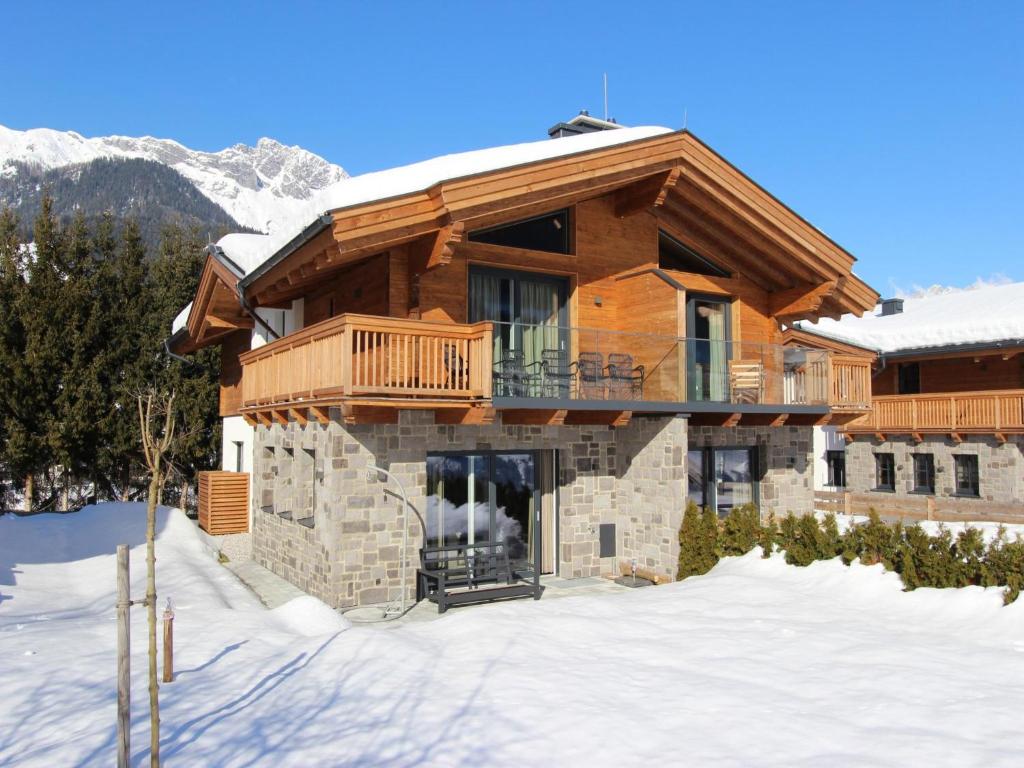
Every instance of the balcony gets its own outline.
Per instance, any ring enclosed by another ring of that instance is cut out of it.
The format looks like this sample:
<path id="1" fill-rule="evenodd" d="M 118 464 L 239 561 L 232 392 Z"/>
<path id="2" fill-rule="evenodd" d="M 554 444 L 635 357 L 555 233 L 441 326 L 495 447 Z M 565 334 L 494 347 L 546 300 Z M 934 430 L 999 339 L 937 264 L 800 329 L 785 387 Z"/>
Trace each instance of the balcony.
<path id="1" fill-rule="evenodd" d="M 858 417 L 870 406 L 870 363 L 863 359 L 795 347 L 539 324 L 488 322 L 457 324 L 346 314 L 320 323 L 242 355 L 242 411 L 251 421 L 308 417 L 292 411 L 309 409 L 319 419 L 328 405 L 356 408 L 482 408 L 518 411 L 688 412 L 694 414 L 758 414 L 762 423 L 783 423 L 778 414 L 803 414 L 804 423 L 817 423 L 826 414 L 845 413 Z"/>
<path id="2" fill-rule="evenodd" d="M 874 398 L 872 411 L 847 425 L 845 430 L 848 435 L 865 434 L 948 434 L 955 437 L 962 433 L 1001 435 L 1024 432 L 1024 389 L 980 392 L 934 393 L 925 394 L 880 396 Z"/>

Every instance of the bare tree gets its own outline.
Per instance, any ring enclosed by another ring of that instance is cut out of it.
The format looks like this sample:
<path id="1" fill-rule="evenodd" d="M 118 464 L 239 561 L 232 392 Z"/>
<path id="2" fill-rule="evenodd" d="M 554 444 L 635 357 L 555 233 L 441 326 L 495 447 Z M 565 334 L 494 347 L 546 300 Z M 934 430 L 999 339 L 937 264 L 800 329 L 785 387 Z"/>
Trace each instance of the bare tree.
<path id="1" fill-rule="evenodd" d="M 168 454 L 174 439 L 175 424 L 174 403 L 175 394 L 164 395 L 152 391 L 137 396 L 137 401 L 143 451 L 150 478 L 148 493 L 146 541 L 147 545 L 147 583 L 146 600 L 149 642 L 149 687 L 151 730 L 151 766 L 159 766 L 159 712 L 157 666 L 157 635 L 155 557 L 156 508 L 170 464 Z"/>

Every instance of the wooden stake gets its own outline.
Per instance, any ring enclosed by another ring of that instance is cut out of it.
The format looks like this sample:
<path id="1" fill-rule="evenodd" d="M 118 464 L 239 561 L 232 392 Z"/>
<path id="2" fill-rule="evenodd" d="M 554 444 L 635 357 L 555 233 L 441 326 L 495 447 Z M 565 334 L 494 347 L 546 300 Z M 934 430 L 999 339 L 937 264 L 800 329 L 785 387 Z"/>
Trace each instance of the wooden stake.
<path id="1" fill-rule="evenodd" d="M 162 682 L 169 683 L 173 681 L 173 626 L 174 614 L 170 599 L 168 598 L 163 617 L 163 642 L 164 646 L 163 667 L 163 673 Z"/>
<path id="2" fill-rule="evenodd" d="M 125 545 L 117 545 L 117 552 L 117 751 L 117 768 L 127 768 L 130 754 L 130 633 L 129 610 L 131 604 L 130 595 L 129 548 Z"/>

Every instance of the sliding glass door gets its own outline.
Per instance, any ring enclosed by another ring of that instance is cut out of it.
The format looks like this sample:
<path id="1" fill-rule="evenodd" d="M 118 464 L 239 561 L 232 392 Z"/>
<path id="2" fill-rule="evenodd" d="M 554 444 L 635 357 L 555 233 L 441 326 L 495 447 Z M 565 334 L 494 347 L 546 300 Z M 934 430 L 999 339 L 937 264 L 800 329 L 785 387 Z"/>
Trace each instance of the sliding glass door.
<path id="1" fill-rule="evenodd" d="M 729 302 L 712 298 L 690 297 L 687 302 L 687 361 L 688 399 L 692 401 L 707 401 L 724 402 L 729 396 L 728 375 L 728 365 L 730 333 Z"/>
<path id="2" fill-rule="evenodd" d="M 513 354 L 520 356 L 526 366 L 540 362 L 544 350 L 568 350 L 567 315 L 567 279 L 554 276 L 477 267 L 471 267 L 469 284 L 469 322 L 495 321 L 494 344 L 494 359 L 497 363 Z"/>
<path id="3" fill-rule="evenodd" d="M 533 452 L 449 454 L 427 456 L 426 547 L 462 545 L 487 542 L 505 544 L 511 562 L 534 564 L 539 550 L 539 509 L 540 497 L 536 475 L 536 458 Z"/>

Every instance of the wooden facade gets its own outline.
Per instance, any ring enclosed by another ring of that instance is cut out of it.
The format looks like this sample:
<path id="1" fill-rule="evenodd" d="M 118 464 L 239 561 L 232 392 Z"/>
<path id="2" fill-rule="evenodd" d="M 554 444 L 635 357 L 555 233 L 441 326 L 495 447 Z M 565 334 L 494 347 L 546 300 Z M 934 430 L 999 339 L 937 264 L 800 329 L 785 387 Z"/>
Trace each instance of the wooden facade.
<path id="1" fill-rule="evenodd" d="M 766 406 L 779 412 L 817 407 L 814 424 L 832 407 L 846 418 L 862 414 L 867 405 L 864 363 L 833 352 L 798 362 L 782 333 L 782 322 L 868 310 L 878 296 L 851 273 L 853 258 L 685 131 L 578 154 L 447 181 L 420 192 L 332 211 L 304 239 L 243 280 L 230 277 L 212 252 L 179 350 L 223 342 L 222 414 L 242 413 L 253 423 L 284 418 L 316 418 L 325 407 L 342 406 L 347 419 L 384 418 L 387 406 L 464 410 L 459 420 L 486 420 L 495 406 L 491 324 L 469 323 L 470 271 L 483 268 L 560 277 L 566 282 L 567 356 L 626 354 L 643 374 L 642 388 L 630 393 L 629 411 L 643 412 L 649 403 L 686 403 L 694 351 L 687 315 L 688 299 L 699 296 L 728 306 L 728 363 L 719 364 L 724 382 L 719 405 L 739 424 L 752 404 L 762 422 Z M 476 231 L 563 209 L 568 211 L 568 254 L 479 242 L 472 237 Z M 260 348 L 244 352 L 236 343 L 253 321 L 224 298 L 233 291 L 252 307 L 294 308 L 301 301 L 304 328 Z M 658 233 L 663 232 L 718 267 L 714 274 L 680 271 L 661 263 Z M 537 405 L 543 420 L 575 403 Z M 744 380 L 744 399 L 734 398 L 731 390 Z"/>

